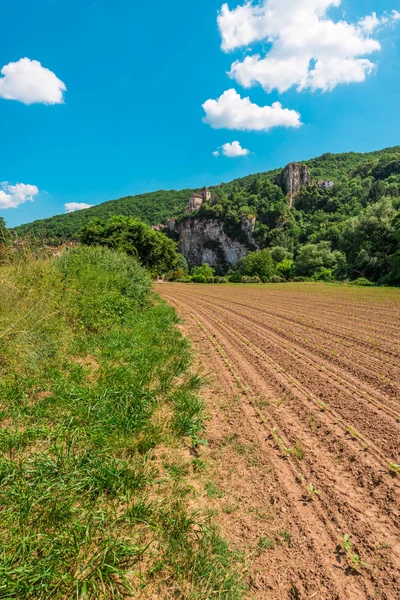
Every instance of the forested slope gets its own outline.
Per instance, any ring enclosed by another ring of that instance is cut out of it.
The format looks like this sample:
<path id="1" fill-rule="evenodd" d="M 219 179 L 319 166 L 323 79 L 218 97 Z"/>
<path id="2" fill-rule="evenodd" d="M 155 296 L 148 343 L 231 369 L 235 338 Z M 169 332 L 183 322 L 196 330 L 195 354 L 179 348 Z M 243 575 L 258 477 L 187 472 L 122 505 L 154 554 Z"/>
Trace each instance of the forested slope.
<path id="1" fill-rule="evenodd" d="M 323 242 L 322 250 L 340 251 L 347 259 L 341 270 L 343 276 L 362 276 L 377 281 L 399 271 L 400 207 L 400 146 L 370 153 L 325 154 L 305 162 L 313 182 L 302 188 L 293 199 L 293 206 L 289 208 L 288 200 L 275 178 L 281 169 L 252 175 L 211 188 L 213 200 L 204 204 L 195 216 L 223 220 L 225 231 L 233 238 L 242 236 L 240 221 L 243 214 L 256 217 L 254 238 L 259 248 L 283 247 L 295 257 L 304 252 L 306 257 L 316 251 L 315 246 Z M 152 224 L 165 222 L 170 217 L 185 218 L 184 212 L 191 190 L 161 191 L 104 203 L 93 208 L 36 222 L 16 228 L 17 235 L 41 238 L 56 242 L 76 237 L 81 227 L 94 217 L 105 218 L 116 215 L 132 215 Z M 316 183 L 321 179 L 334 181 L 333 189 L 324 189 Z M 390 282 L 396 282 L 399 277 L 391 275 Z M 321 264 L 330 267 L 331 258 Z M 303 274 L 309 274 L 306 267 Z"/>

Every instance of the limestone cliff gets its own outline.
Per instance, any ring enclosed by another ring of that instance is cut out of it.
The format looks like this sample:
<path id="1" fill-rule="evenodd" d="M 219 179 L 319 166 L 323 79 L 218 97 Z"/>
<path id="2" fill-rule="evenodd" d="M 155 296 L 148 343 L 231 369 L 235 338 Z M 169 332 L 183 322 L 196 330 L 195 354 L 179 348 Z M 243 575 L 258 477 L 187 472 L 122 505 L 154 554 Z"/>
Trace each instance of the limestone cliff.
<path id="1" fill-rule="evenodd" d="M 242 224 L 243 242 L 229 236 L 224 229 L 224 222 L 217 219 L 205 219 L 193 217 L 174 224 L 174 230 L 175 234 L 179 240 L 180 250 L 187 260 L 190 268 L 205 263 L 207 263 L 218 271 L 225 271 L 230 267 L 236 264 L 240 258 L 244 257 L 249 251 L 256 249 L 256 245 L 253 240 L 251 235 L 254 230 L 254 222 Z"/>
<path id="2" fill-rule="evenodd" d="M 289 163 L 275 179 L 277 184 L 282 188 L 284 192 L 289 198 L 289 208 L 292 207 L 294 195 L 298 193 L 301 188 L 312 182 L 306 165 L 297 163 Z"/>

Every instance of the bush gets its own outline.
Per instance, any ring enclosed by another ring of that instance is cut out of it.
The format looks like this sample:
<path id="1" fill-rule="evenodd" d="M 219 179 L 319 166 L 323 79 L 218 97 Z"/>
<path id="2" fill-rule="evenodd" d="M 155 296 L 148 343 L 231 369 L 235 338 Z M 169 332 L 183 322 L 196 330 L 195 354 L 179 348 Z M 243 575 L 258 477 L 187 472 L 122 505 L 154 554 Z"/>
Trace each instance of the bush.
<path id="1" fill-rule="evenodd" d="M 213 277 L 215 272 L 213 268 L 208 265 L 208 264 L 205 263 L 200 266 L 194 267 L 191 272 L 192 276 L 196 277 L 201 276 L 207 279 L 207 278 L 211 278 Z"/>
<path id="2" fill-rule="evenodd" d="M 83 244 L 91 246 L 104 246 L 116 250 L 125 251 L 128 255 L 138 258 L 142 264 L 154 275 L 159 275 L 175 268 L 182 268 L 182 256 L 178 255 L 175 242 L 159 231 L 153 231 L 151 227 L 138 219 L 124 216 L 117 216 L 104 221 L 100 219 L 94 219 L 82 228 L 79 234 L 79 238 Z"/>
<path id="3" fill-rule="evenodd" d="M 207 279 L 204 275 L 194 275 L 190 277 L 190 281 L 194 283 L 206 283 Z"/>
<path id="4" fill-rule="evenodd" d="M 332 282 L 334 279 L 333 269 L 324 268 L 320 268 L 313 276 L 313 280 L 316 281 Z"/>
<path id="5" fill-rule="evenodd" d="M 275 275 L 270 278 L 270 283 L 281 283 L 285 281 L 286 280 L 277 275 Z"/>
<path id="6" fill-rule="evenodd" d="M 256 276 L 242 276 L 241 281 L 243 283 L 261 283 L 261 281 L 260 277 Z"/>
<path id="7" fill-rule="evenodd" d="M 241 274 L 237 271 L 236 271 L 229 276 L 229 281 L 233 283 L 240 283 L 242 282 L 242 278 Z"/>
<path id="8" fill-rule="evenodd" d="M 355 280 L 351 281 L 350 284 L 356 286 L 362 286 L 367 287 L 374 286 L 374 283 L 367 279 L 368 278 L 360 277 Z"/>
<path id="9" fill-rule="evenodd" d="M 288 259 L 285 259 L 281 262 L 276 265 L 275 272 L 276 275 L 284 279 L 290 279 L 293 274 L 294 268 L 294 261 L 291 259 L 286 258 Z"/>
<path id="10" fill-rule="evenodd" d="M 300 248 L 299 252 L 296 258 L 295 269 L 297 275 L 312 277 L 323 269 L 332 269 L 332 273 L 337 271 L 344 276 L 346 269 L 346 259 L 342 252 L 331 250 L 331 242 L 323 241 L 316 244 L 306 244 Z"/>
<path id="11" fill-rule="evenodd" d="M 123 253 L 113 251 L 107 248 L 80 246 L 59 258 L 54 265 L 61 272 L 63 280 L 69 292 L 69 302 L 74 315 L 85 328 L 92 330 L 96 330 L 113 325 L 115 321 L 123 322 L 132 311 L 137 311 L 148 304 L 151 288 L 151 280 L 149 275 L 136 259 Z"/>
<path id="12" fill-rule="evenodd" d="M 269 250 L 264 249 L 249 253 L 243 258 L 238 261 L 238 269 L 241 274 L 245 276 L 270 277 L 272 274 L 274 269 L 274 265 L 271 254 Z"/>

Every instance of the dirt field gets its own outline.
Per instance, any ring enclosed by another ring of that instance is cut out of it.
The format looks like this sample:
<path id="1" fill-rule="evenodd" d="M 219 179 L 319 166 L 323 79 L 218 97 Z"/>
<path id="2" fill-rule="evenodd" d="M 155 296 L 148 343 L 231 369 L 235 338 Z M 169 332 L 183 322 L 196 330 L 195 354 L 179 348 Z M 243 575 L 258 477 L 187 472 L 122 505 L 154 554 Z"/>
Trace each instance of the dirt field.
<path id="1" fill-rule="evenodd" d="M 157 286 L 157 292 L 175 307 L 185 320 L 184 330 L 192 339 L 204 372 L 209 376 L 210 386 L 204 391 L 210 422 L 206 426 L 210 446 L 202 451 L 202 458 L 209 462 L 213 482 L 206 485 L 208 500 L 215 509 L 223 535 L 246 555 L 246 576 L 250 590 L 249 597 L 259 599 L 400 599 L 400 473 L 396 473 L 400 458 L 400 290 L 361 288 L 316 284 L 294 284 L 261 286 L 164 284 Z"/>

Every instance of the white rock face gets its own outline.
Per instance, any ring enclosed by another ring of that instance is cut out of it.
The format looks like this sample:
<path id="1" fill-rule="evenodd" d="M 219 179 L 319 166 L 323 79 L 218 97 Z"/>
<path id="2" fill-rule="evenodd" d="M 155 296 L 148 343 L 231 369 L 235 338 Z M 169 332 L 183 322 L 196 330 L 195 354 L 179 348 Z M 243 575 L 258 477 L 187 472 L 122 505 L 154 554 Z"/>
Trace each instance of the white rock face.
<path id="1" fill-rule="evenodd" d="M 191 219 L 187 219 L 177 224 L 176 229 L 179 236 L 180 244 L 180 250 L 187 260 L 190 268 L 191 267 L 206 263 L 214 268 L 224 270 L 234 265 L 251 250 L 256 248 L 248 244 L 242 243 L 229 237 L 224 231 L 223 226 L 223 222 L 215 219 L 204 219 L 195 218 Z"/>

